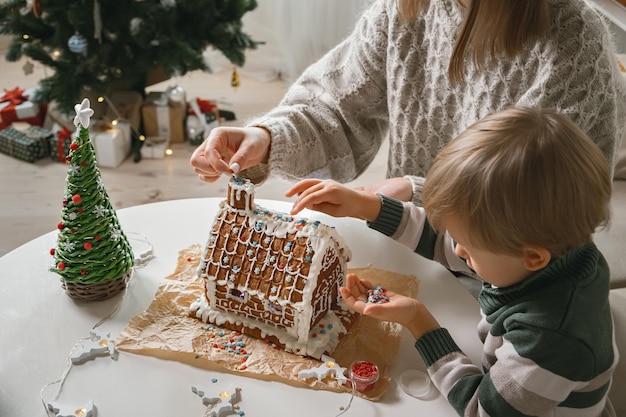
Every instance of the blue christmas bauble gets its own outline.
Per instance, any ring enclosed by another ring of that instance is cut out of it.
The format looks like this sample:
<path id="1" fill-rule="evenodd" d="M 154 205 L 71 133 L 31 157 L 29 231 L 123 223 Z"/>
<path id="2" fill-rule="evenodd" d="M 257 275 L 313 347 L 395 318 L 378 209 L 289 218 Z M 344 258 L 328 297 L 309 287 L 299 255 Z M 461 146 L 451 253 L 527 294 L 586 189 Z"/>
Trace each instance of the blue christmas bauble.
<path id="1" fill-rule="evenodd" d="M 69 38 L 68 43 L 68 47 L 71 52 L 76 53 L 82 53 L 86 51 L 88 43 L 87 39 L 82 35 L 77 33 Z"/>

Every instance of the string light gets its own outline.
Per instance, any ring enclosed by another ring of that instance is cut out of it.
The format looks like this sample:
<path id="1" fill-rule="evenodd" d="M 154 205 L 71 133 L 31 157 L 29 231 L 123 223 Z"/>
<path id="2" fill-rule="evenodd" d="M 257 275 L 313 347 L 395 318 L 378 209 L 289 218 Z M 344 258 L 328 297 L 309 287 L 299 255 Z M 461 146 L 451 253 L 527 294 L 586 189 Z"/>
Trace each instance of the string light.
<path id="1" fill-rule="evenodd" d="M 27 34 L 23 34 L 22 37 L 24 40 L 29 40 L 30 38 L 31 37 Z"/>
<path id="2" fill-rule="evenodd" d="M 355 383 L 352 383 L 352 389 L 349 400 L 347 406 L 341 406 L 340 408 L 340 412 L 335 416 L 337 417 L 341 416 L 349 410 L 352 404 L 353 400 L 356 395 Z"/>
<path id="3" fill-rule="evenodd" d="M 172 149 L 168 147 L 165 151 L 165 153 L 167 156 L 171 156 L 173 154 L 173 150 Z"/>

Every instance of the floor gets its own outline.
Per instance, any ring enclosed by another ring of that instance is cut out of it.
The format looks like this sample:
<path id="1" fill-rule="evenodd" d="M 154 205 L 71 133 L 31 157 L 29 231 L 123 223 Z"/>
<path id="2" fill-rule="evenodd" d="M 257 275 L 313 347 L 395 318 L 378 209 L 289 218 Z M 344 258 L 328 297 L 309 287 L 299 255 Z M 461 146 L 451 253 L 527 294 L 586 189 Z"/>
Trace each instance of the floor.
<path id="1" fill-rule="evenodd" d="M 47 158 L 34 163 L 25 162 L 0 153 L 0 257 L 36 237 L 53 230 L 60 219 L 61 202 L 65 187 L 66 165 Z M 173 154 L 163 159 L 144 159 L 136 164 L 130 157 L 117 168 L 101 168 L 102 178 L 115 209 L 166 200 L 202 197 L 225 197 L 226 183 L 224 178 L 211 185 L 198 180 L 188 162 L 194 147 L 188 143 L 173 145 Z M 234 89 L 230 84 L 231 73 L 227 72 L 212 74 L 193 72 L 183 77 L 172 79 L 149 87 L 149 91 L 164 91 L 168 86 L 179 85 L 185 89 L 188 99 L 196 97 L 216 99 L 221 107 L 235 112 L 237 119 L 229 124 L 241 125 L 250 117 L 268 110 L 277 104 L 288 87 L 284 81 L 260 82 L 242 75 L 240 88 Z M 33 74 L 25 75 L 23 68 L 26 61 L 11 63 L 1 60 L 0 65 L 0 89 L 35 87 L 39 79 L 48 75 L 43 67 L 36 62 Z M 367 184 L 384 178 L 387 150 L 383 147 L 377 158 L 367 171 L 350 185 Z M 268 181 L 257 190 L 257 198 L 285 200 L 283 195 L 289 184 L 282 180 Z M 0 39 L 0 55 L 5 56 L 6 43 Z"/>

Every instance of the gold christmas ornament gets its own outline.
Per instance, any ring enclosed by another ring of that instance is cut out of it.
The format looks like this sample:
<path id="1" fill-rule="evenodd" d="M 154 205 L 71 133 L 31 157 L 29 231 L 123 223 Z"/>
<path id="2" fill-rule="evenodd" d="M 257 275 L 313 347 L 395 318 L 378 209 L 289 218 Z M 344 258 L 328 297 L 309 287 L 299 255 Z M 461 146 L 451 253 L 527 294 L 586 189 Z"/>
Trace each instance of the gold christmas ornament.
<path id="1" fill-rule="evenodd" d="M 231 86 L 235 88 L 239 87 L 240 86 L 240 82 L 238 73 L 236 67 L 234 67 L 233 70 L 231 81 Z"/>

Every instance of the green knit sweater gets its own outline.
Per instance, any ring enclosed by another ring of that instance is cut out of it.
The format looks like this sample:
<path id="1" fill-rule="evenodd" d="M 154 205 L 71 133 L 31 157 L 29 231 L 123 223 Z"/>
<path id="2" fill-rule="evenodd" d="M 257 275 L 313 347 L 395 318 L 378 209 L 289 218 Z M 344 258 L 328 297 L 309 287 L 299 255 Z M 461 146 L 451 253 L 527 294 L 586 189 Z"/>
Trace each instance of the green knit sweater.
<path id="1" fill-rule="evenodd" d="M 609 270 L 606 261 L 595 245 L 591 242 L 567 252 L 519 284 L 504 288 L 495 288 L 485 282 L 478 299 L 483 317 L 478 326 L 479 338 L 484 342 L 482 367 L 474 365 L 460 350 L 446 329 L 440 328 L 421 337 L 415 344 L 435 385 L 461 416 L 615 416 L 607 395 L 618 358 L 609 303 Z M 438 261 L 448 268 L 467 271 L 453 252 L 454 243 L 447 234 L 441 236 L 431 229 L 425 217 L 423 208 L 383 197 L 381 213 L 369 226 L 412 248 L 419 254 Z M 462 268 L 450 268 L 455 264 Z"/>
<path id="2" fill-rule="evenodd" d="M 448 78 L 448 66 L 457 33 L 463 19 L 463 10 L 456 0 L 434 0 L 414 24 L 399 24 L 395 0 L 377 0 L 363 13 L 351 35 L 305 71 L 291 87 L 279 105 L 267 114 L 245 124 L 266 127 L 273 134 L 269 162 L 270 174 L 293 179 L 309 177 L 332 178 L 342 182 L 350 181 L 362 173 L 374 158 L 385 138 L 389 138 L 388 177 L 411 176 L 415 202 L 420 202 L 423 179 L 438 152 L 451 140 L 473 123 L 493 112 L 515 105 L 555 108 L 573 119 L 601 148 L 611 168 L 626 115 L 626 89 L 615 58 L 608 31 L 599 14 L 584 0 L 549 0 L 552 28 L 548 39 L 526 48 L 524 52 L 513 60 L 502 57 L 480 74 L 467 67 L 466 85 L 453 85 Z M 268 173 L 256 173 L 255 182 Z"/>

